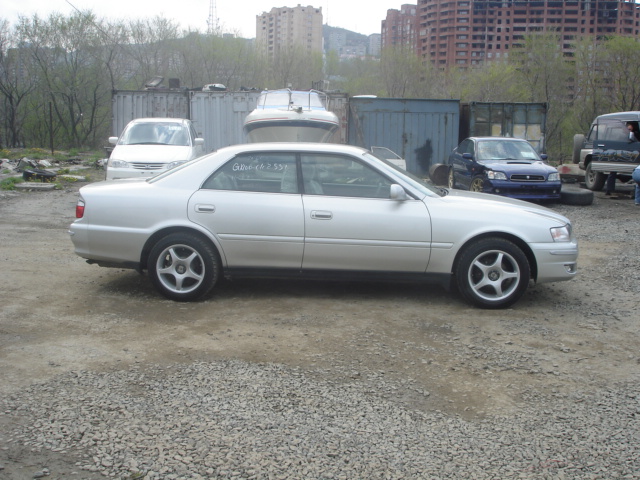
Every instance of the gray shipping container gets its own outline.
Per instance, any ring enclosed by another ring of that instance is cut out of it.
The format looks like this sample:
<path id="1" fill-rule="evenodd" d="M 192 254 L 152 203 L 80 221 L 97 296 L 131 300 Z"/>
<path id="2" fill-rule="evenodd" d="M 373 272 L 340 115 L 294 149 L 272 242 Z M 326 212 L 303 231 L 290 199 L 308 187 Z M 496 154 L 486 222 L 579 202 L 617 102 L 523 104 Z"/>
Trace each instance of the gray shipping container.
<path id="1" fill-rule="evenodd" d="M 545 152 L 545 133 L 547 105 L 543 103 L 506 103 L 472 102 L 461 105 L 460 131 L 459 141 L 471 136 L 505 136 L 524 139 L 530 142 L 539 153 Z"/>
<path id="2" fill-rule="evenodd" d="M 457 146 L 460 111 L 460 100 L 402 99 L 352 97 L 349 102 L 348 143 L 366 148 L 380 146 L 388 148 L 406 160 L 407 170 L 418 175 L 427 176 L 431 165 L 438 163 L 446 163 L 450 152 Z"/>
<path id="3" fill-rule="evenodd" d="M 133 119 L 149 117 L 190 118 L 189 103 L 189 98 L 186 91 L 159 91 L 149 90 L 147 91 L 115 91 L 112 96 L 112 136 L 119 136 L 127 124 Z"/>
<path id="4" fill-rule="evenodd" d="M 244 119 L 256 106 L 260 91 L 223 92 L 217 91 L 183 91 L 115 91 L 112 98 L 112 135 L 119 136 L 128 122 L 136 118 L 149 117 L 166 117 L 187 118 L 192 120 L 199 136 L 205 138 L 205 152 L 210 152 L 229 145 L 245 143 L 246 139 L 243 130 Z M 344 94 L 330 94 L 328 107 L 340 118 L 341 127 L 331 139 L 332 143 L 346 143 L 347 136 L 348 96 Z"/>
<path id="5" fill-rule="evenodd" d="M 244 143 L 246 140 L 243 131 L 244 118 L 256 107 L 259 91 L 249 91 L 247 92 L 191 92 L 190 106 L 191 110 L 191 118 L 197 131 L 205 140 L 205 152 L 210 152 L 226 146 Z"/>

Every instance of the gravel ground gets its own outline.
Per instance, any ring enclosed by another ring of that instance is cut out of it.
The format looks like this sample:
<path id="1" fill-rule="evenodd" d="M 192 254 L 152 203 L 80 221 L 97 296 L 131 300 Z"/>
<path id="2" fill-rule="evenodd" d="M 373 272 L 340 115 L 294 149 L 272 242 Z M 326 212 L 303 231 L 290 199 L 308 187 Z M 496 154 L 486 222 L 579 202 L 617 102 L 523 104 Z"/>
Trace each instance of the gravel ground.
<path id="1" fill-rule="evenodd" d="M 7 377 L 0 389 L 0 478 L 10 480 L 35 478 L 208 479 L 640 479 L 640 357 L 638 353 L 638 295 L 640 291 L 640 211 L 629 198 L 608 199 L 598 193 L 591 207 L 551 206 L 573 220 L 581 245 L 580 276 L 571 282 L 533 287 L 515 308 L 494 312 L 471 309 L 450 293 L 421 291 L 422 287 L 244 282 L 223 286 L 213 300 L 187 305 L 165 301 L 156 296 L 145 278 L 127 271 L 92 268 L 74 258 L 60 225 L 69 224 L 77 188 L 63 192 L 7 195 L 1 203 L 3 256 L 0 271 L 7 272 L 0 313 L 0 367 Z"/>

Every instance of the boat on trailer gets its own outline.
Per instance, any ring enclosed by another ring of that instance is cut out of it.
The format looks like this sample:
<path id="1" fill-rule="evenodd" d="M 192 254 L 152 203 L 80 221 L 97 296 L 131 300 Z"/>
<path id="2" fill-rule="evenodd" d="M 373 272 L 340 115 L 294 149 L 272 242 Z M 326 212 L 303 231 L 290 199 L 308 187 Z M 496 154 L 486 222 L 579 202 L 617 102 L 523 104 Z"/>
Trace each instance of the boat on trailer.
<path id="1" fill-rule="evenodd" d="M 338 116 L 327 109 L 327 94 L 314 90 L 303 91 L 299 90 L 288 89 L 270 90 L 264 91 L 260 94 L 256 108 L 246 118 L 244 124 L 244 131 L 248 142 L 328 142 L 340 126 Z"/>

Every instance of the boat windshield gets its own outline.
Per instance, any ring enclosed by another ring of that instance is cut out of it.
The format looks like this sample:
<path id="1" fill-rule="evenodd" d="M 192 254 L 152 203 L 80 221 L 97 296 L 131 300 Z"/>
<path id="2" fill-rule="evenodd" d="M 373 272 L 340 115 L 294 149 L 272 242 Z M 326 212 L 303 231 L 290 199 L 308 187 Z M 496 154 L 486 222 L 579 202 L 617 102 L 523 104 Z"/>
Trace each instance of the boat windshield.
<path id="1" fill-rule="evenodd" d="M 282 108 L 301 107 L 307 109 L 325 109 L 325 106 L 319 93 L 315 91 L 300 91 L 279 90 L 275 91 L 266 91 L 261 94 L 257 105 L 262 108 Z"/>

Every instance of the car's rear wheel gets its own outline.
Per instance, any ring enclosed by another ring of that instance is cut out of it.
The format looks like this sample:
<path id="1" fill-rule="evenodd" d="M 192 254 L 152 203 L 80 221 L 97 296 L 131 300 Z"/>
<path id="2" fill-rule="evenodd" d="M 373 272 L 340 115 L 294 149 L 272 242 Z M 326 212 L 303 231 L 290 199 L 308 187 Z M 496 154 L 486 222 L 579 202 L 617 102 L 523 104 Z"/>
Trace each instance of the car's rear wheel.
<path id="1" fill-rule="evenodd" d="M 482 308 L 505 308 L 511 305 L 521 298 L 528 286 L 530 278 L 530 266 L 527 257 L 519 247 L 510 241 L 500 238 L 487 238 L 471 244 L 462 252 L 454 272 L 458 289 L 464 298 L 471 303 Z"/>
<path id="2" fill-rule="evenodd" d="M 451 167 L 448 172 L 448 188 L 450 189 L 454 189 L 455 187 L 455 180 L 453 168 Z"/>
<path id="3" fill-rule="evenodd" d="M 171 299 L 179 301 L 190 301 L 200 298 L 210 292 L 218 280 L 220 268 L 220 262 L 218 256 L 210 244 L 196 235 L 185 233 L 174 233 L 163 238 L 154 245 L 148 257 L 148 269 L 149 275 L 154 285 L 162 294 Z"/>
<path id="4" fill-rule="evenodd" d="M 600 191 L 604 186 L 607 177 L 604 173 L 600 172 L 594 172 L 591 167 L 591 162 L 586 166 L 585 175 L 585 186 L 589 189 L 593 191 Z"/>
<path id="5" fill-rule="evenodd" d="M 484 183 L 484 179 L 479 176 L 477 176 L 472 179 L 469 189 L 469 190 L 475 192 L 483 192 Z"/>

